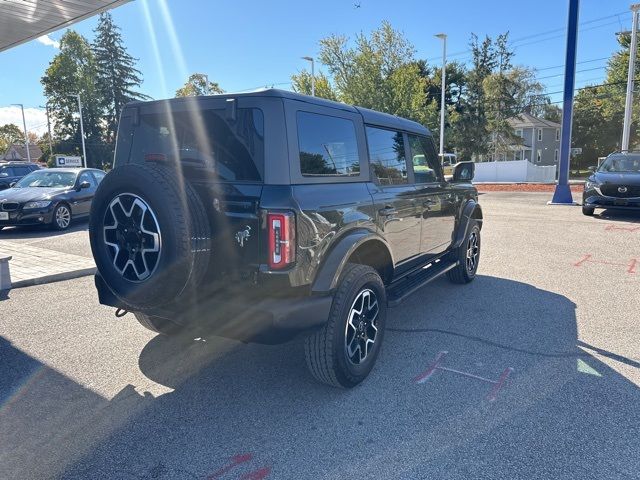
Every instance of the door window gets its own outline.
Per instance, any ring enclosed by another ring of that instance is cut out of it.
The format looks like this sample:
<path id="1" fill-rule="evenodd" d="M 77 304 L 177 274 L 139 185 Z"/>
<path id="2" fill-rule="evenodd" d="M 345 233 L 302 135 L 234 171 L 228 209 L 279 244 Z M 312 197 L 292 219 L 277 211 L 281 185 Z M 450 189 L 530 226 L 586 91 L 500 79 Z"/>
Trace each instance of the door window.
<path id="1" fill-rule="evenodd" d="M 343 118 L 307 112 L 299 111 L 297 115 L 299 154 L 301 173 L 306 176 L 357 176 L 360 172 L 359 154 L 357 144 L 356 130 L 353 121 Z"/>
<path id="2" fill-rule="evenodd" d="M 88 172 L 83 172 L 80 177 L 78 185 L 79 185 L 86 181 L 90 183 L 91 188 L 96 187 L 96 183 L 92 175 Z"/>
<path id="3" fill-rule="evenodd" d="M 438 158 L 435 149 L 431 140 L 426 137 L 411 135 L 408 135 L 411 151 L 415 182 L 420 184 L 438 182 L 442 180 Z"/>
<path id="4" fill-rule="evenodd" d="M 92 174 L 93 175 L 95 179 L 95 183 L 98 184 L 103 180 L 106 175 L 106 173 L 99 171 L 93 171 Z"/>
<path id="5" fill-rule="evenodd" d="M 399 185 L 408 183 L 407 168 L 404 141 L 402 132 L 395 131 L 371 127 L 366 128 L 369 155 L 369 159 L 371 167 L 377 181 L 381 185 Z"/>

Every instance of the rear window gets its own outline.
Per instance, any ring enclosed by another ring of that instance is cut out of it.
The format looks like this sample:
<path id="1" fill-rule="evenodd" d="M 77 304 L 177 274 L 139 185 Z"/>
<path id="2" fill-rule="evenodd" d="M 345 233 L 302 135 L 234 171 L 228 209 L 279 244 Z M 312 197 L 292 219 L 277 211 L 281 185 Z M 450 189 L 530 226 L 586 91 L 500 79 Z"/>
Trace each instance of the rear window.
<path id="1" fill-rule="evenodd" d="M 213 173 L 220 181 L 241 181 L 258 182 L 263 179 L 264 169 L 264 120 L 262 110 L 253 108 L 238 108 L 236 121 L 227 121 L 224 110 L 210 110 L 196 109 L 185 111 L 175 111 L 140 115 L 139 125 L 134 130 L 129 158 L 131 162 L 156 161 L 179 161 L 183 166 L 207 169 L 208 173 Z"/>
<path id="2" fill-rule="evenodd" d="M 359 157 L 355 125 L 352 120 L 307 112 L 297 112 L 297 118 L 298 136 L 301 173 L 306 176 L 358 176 L 360 171 Z"/>

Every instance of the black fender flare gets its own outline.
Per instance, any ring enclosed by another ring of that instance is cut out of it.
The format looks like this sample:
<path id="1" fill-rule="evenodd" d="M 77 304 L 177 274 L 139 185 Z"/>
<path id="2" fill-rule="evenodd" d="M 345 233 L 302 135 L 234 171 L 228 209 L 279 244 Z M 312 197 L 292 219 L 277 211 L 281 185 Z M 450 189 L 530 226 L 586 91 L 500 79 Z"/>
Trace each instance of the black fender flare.
<path id="1" fill-rule="evenodd" d="M 391 261 L 391 268 L 393 268 L 394 263 L 392 251 L 387 242 L 379 235 L 369 230 L 363 229 L 356 229 L 344 235 L 330 251 L 318 270 L 312 285 L 312 292 L 315 294 L 326 294 L 336 288 L 338 281 L 343 270 L 352 254 L 360 247 L 369 242 L 378 242 L 387 252 Z"/>
<path id="2" fill-rule="evenodd" d="M 467 237 L 470 225 L 472 220 L 478 222 L 480 230 L 482 228 L 483 220 L 482 207 L 474 200 L 470 200 L 462 207 L 462 211 L 452 248 L 457 248 L 461 245 Z"/>

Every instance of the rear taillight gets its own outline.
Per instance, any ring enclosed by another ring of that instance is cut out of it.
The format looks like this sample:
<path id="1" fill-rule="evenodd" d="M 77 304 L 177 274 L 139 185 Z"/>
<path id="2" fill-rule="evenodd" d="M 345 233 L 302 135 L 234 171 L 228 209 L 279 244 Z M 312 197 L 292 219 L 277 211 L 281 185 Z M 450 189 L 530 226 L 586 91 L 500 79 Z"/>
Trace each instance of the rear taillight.
<path id="1" fill-rule="evenodd" d="M 293 212 L 276 212 L 278 213 L 269 212 L 267 215 L 268 228 L 269 266 L 272 269 L 281 269 L 287 267 L 295 262 L 296 239 L 295 238 L 295 217 Z"/>

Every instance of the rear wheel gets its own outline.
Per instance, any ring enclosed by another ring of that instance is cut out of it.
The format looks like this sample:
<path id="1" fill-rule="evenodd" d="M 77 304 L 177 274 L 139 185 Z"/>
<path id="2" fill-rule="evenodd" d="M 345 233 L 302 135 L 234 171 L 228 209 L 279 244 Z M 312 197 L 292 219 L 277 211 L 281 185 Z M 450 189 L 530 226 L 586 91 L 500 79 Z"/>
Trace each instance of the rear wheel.
<path id="1" fill-rule="evenodd" d="M 582 206 L 582 213 L 587 216 L 593 216 L 594 214 L 595 209 L 591 207 Z"/>
<path id="2" fill-rule="evenodd" d="M 57 205 L 53 212 L 52 221 L 52 228 L 61 231 L 66 230 L 71 225 L 72 215 L 70 207 L 66 204 L 62 203 Z"/>
<path id="3" fill-rule="evenodd" d="M 310 334 L 305 340 L 305 358 L 311 374 L 319 381 L 335 387 L 350 388 L 364 380 L 372 369 L 379 353 L 385 330 L 387 304 L 385 287 L 377 271 L 366 265 L 347 264 L 334 297 L 328 321 L 323 328 Z"/>
<path id="4" fill-rule="evenodd" d="M 466 238 L 464 242 L 453 253 L 454 259 L 458 261 L 458 265 L 447 272 L 447 277 L 451 282 L 459 284 L 465 284 L 470 282 L 475 278 L 480 258 L 481 239 L 479 226 L 475 220 L 473 220 Z"/>

